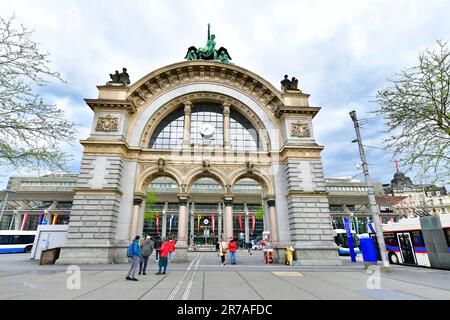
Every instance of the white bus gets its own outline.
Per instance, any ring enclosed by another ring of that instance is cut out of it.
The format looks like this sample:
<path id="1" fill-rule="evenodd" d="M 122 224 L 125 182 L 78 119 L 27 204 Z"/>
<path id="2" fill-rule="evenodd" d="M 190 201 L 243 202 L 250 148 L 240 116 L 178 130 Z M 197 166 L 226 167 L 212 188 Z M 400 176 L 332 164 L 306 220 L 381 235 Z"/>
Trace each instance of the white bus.
<path id="1" fill-rule="evenodd" d="M 390 263 L 412 265 L 444 269 L 450 270 L 450 214 L 441 214 L 436 216 L 432 216 L 403 219 L 396 223 L 382 224 L 383 234 Z"/>
<path id="2" fill-rule="evenodd" d="M 334 239 L 339 248 L 339 255 L 350 255 L 350 250 L 348 244 L 348 238 L 347 233 L 345 229 L 334 229 L 333 232 Z M 355 255 L 360 254 L 359 243 L 359 239 L 356 235 L 356 232 L 353 230 L 351 230 L 353 241 Z"/>
<path id="3" fill-rule="evenodd" d="M 30 253 L 32 249 L 34 240 L 37 231 L 29 231 L 7 230 L 0 230 L 0 254 L 5 253 Z"/>

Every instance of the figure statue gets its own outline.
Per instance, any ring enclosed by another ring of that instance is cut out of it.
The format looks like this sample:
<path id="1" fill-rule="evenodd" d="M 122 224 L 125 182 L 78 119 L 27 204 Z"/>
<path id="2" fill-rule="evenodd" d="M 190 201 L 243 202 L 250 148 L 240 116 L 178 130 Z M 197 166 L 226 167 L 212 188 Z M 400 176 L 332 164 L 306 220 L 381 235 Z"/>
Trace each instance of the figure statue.
<path id="1" fill-rule="evenodd" d="M 120 75 L 118 69 L 117 71 L 116 69 L 115 74 L 110 74 L 111 81 L 108 82 L 110 83 L 119 83 L 120 81 Z"/>
<path id="2" fill-rule="evenodd" d="M 157 163 L 158 165 L 158 169 L 160 172 L 164 172 L 165 170 L 166 165 L 166 161 L 164 159 L 160 158 Z"/>
<path id="3" fill-rule="evenodd" d="M 126 68 L 122 68 L 122 73 L 119 73 L 116 69 L 115 74 L 110 74 L 111 81 L 107 82 L 109 83 L 116 84 L 121 84 L 126 85 L 130 84 L 130 81 L 128 73 Z"/>
<path id="4" fill-rule="evenodd" d="M 197 50 L 198 56 L 201 59 L 212 59 L 217 60 L 217 54 L 215 50 L 215 44 L 216 46 L 215 38 L 215 34 L 211 35 L 210 32 L 210 24 L 208 24 L 208 35 L 207 40 L 206 47 L 200 48 Z"/>
<path id="5" fill-rule="evenodd" d="M 197 49 L 196 51 L 195 47 L 191 47 L 188 51 L 187 55 L 186 55 L 185 59 L 189 60 L 190 61 L 199 59 L 197 57 Z"/>
<path id="6" fill-rule="evenodd" d="M 118 80 L 122 83 L 127 85 L 131 83 L 130 82 L 129 76 L 127 72 L 127 69 L 125 68 L 121 69 L 124 71 L 120 74 L 120 79 Z"/>
<path id="7" fill-rule="evenodd" d="M 221 47 L 217 50 L 214 48 L 216 47 L 215 36 L 213 33 L 211 36 L 210 28 L 210 24 L 208 24 L 208 29 L 207 42 L 205 47 L 198 48 L 198 49 L 194 46 L 189 47 L 187 52 L 184 58 L 189 61 L 198 60 L 214 60 L 219 61 L 223 63 L 227 63 L 231 64 L 231 58 L 226 48 Z"/>
<path id="8" fill-rule="evenodd" d="M 288 75 L 285 75 L 283 80 L 281 82 L 281 90 L 285 92 L 290 89 L 291 83 L 292 82 L 288 79 Z"/>
<path id="9" fill-rule="evenodd" d="M 298 79 L 297 79 L 294 77 L 292 77 L 291 84 L 291 88 L 289 89 L 294 90 L 298 90 Z"/>

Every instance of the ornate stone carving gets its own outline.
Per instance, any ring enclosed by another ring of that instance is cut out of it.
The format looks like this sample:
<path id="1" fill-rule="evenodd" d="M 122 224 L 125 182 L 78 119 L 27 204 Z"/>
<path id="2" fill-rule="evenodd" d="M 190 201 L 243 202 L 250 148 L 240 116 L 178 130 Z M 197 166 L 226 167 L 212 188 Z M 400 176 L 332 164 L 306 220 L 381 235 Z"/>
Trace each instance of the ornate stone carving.
<path id="1" fill-rule="evenodd" d="M 119 117 L 114 117 L 110 115 L 106 115 L 105 117 L 98 117 L 97 123 L 96 126 L 96 131 L 111 132 L 117 132 L 119 129 Z"/>
<path id="2" fill-rule="evenodd" d="M 208 160 L 203 160 L 202 162 L 203 172 L 207 173 L 208 171 L 209 173 L 210 167 L 210 161 Z"/>
<path id="3" fill-rule="evenodd" d="M 116 84 L 126 85 L 130 84 L 130 80 L 129 75 L 126 68 L 122 68 L 122 73 L 119 73 L 116 69 L 115 74 L 110 74 L 111 82 L 110 80 L 107 84 L 109 85 Z"/>
<path id="4" fill-rule="evenodd" d="M 246 161 L 245 165 L 246 167 L 247 173 L 251 173 L 253 172 L 254 164 L 252 161 Z"/>
<path id="5" fill-rule="evenodd" d="M 160 158 L 158 161 L 158 169 L 160 172 L 164 172 L 166 168 L 166 161 L 164 159 Z"/>
<path id="6" fill-rule="evenodd" d="M 296 137 L 304 138 L 305 137 L 311 137 L 311 134 L 309 126 L 307 123 L 297 122 L 295 123 L 291 123 L 290 128 L 290 135 Z"/>

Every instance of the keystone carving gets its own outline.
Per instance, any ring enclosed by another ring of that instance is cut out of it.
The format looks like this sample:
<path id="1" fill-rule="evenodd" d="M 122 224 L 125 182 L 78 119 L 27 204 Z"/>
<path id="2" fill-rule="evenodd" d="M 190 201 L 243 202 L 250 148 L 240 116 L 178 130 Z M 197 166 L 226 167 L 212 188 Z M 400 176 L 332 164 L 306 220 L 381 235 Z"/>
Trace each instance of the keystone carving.
<path id="1" fill-rule="evenodd" d="M 246 161 L 245 165 L 246 167 L 247 173 L 251 173 L 253 172 L 254 164 L 252 161 Z"/>
<path id="2" fill-rule="evenodd" d="M 202 162 L 203 172 L 205 173 L 209 172 L 210 168 L 210 161 L 208 160 L 203 160 Z"/>
<path id="3" fill-rule="evenodd" d="M 160 172 L 164 172 L 166 168 L 166 160 L 165 160 L 161 158 L 158 161 L 158 169 Z"/>

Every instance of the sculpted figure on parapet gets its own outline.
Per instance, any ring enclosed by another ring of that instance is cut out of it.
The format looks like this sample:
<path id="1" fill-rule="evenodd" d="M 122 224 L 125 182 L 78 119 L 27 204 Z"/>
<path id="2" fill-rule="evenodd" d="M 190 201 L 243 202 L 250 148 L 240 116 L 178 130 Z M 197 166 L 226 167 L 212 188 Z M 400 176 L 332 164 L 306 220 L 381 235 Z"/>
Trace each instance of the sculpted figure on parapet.
<path id="1" fill-rule="evenodd" d="M 130 80 L 129 75 L 126 68 L 122 68 L 122 73 L 119 73 L 117 69 L 114 74 L 110 74 L 111 81 L 108 82 L 108 84 L 120 84 L 127 85 L 131 83 Z"/>
<path id="2" fill-rule="evenodd" d="M 281 89 L 284 93 L 285 92 L 288 90 L 299 90 L 298 87 L 298 79 L 297 79 L 294 77 L 293 76 L 291 80 L 288 79 L 288 75 L 285 75 L 283 80 L 279 83 L 281 83 Z"/>

